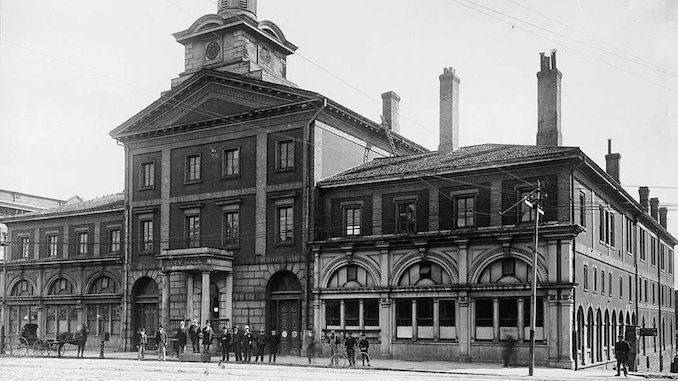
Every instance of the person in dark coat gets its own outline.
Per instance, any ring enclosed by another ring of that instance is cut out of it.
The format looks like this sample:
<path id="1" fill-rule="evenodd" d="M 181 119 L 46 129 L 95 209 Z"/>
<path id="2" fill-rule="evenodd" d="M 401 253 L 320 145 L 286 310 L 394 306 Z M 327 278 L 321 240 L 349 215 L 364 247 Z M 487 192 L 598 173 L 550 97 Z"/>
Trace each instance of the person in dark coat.
<path id="1" fill-rule="evenodd" d="M 507 340 L 503 343 L 502 353 L 503 365 L 505 367 L 509 367 L 512 359 L 515 345 L 515 339 L 511 336 L 509 336 Z"/>
<path id="2" fill-rule="evenodd" d="M 367 339 L 365 334 L 364 333 L 361 335 L 361 339 L 358 344 L 358 347 L 360 351 L 361 355 L 362 362 L 362 366 L 365 366 L 365 360 L 367 360 L 368 366 L 369 367 L 371 367 L 370 360 L 368 354 L 369 347 L 369 343 Z"/>
<path id="3" fill-rule="evenodd" d="M 316 340 L 315 335 L 313 330 L 309 330 L 307 335 L 306 342 L 306 349 L 308 361 L 309 364 L 313 363 L 312 362 L 312 358 L 314 355 L 316 344 Z"/>
<path id="4" fill-rule="evenodd" d="M 631 349 L 629 344 L 625 341 L 623 335 L 618 335 L 618 341 L 614 347 L 617 363 L 616 367 L 617 371 L 616 376 L 620 376 L 620 371 L 623 366 L 624 377 L 628 375 L 627 365 L 626 364 L 628 360 L 628 355 Z"/>
<path id="5" fill-rule="evenodd" d="M 185 347 L 187 343 L 187 332 L 186 325 L 185 321 L 182 321 L 179 328 L 177 329 L 176 334 L 178 350 L 177 351 L 177 357 L 178 357 L 185 351 Z"/>
<path id="6" fill-rule="evenodd" d="M 196 320 L 193 320 L 192 323 L 189 328 L 189 337 L 191 341 L 192 345 L 193 353 L 200 353 L 200 342 L 199 344 L 200 329 L 198 325 Z"/>
<path id="7" fill-rule="evenodd" d="M 231 339 L 231 335 L 227 328 L 226 327 L 222 327 L 222 334 L 220 339 L 221 353 L 221 361 L 229 361 L 229 352 Z"/>
<path id="8" fill-rule="evenodd" d="M 236 325 L 233 329 L 232 339 L 232 343 L 234 352 L 235 361 L 237 362 L 241 362 L 242 360 L 242 331 L 239 330 L 239 326 Z"/>
<path id="9" fill-rule="evenodd" d="M 214 333 L 209 320 L 205 320 L 205 327 L 203 327 L 202 332 L 203 345 L 204 353 L 209 353 L 210 346 L 213 339 Z"/>
<path id="10" fill-rule="evenodd" d="M 257 343 L 257 351 L 255 359 L 256 363 L 260 357 L 263 364 L 264 360 L 264 356 L 266 347 L 268 342 L 266 333 L 264 328 L 261 328 L 259 334 L 256 339 Z"/>
<path id="11" fill-rule="evenodd" d="M 272 329 L 270 335 L 267 336 L 268 342 L 269 354 L 269 358 L 268 362 L 271 363 L 271 358 L 273 358 L 273 363 L 275 363 L 280 342 L 280 336 L 275 329 Z"/>
<path id="12" fill-rule="evenodd" d="M 345 341 L 345 345 L 348 359 L 349 359 L 349 366 L 355 366 L 355 355 L 356 339 L 353 337 L 352 332 L 348 332 L 348 336 Z"/>
<path id="13" fill-rule="evenodd" d="M 242 362 L 251 363 L 252 348 L 254 340 L 254 337 L 250 331 L 249 326 L 245 326 L 245 331 L 243 334 L 242 338 L 243 354 L 243 358 Z"/>

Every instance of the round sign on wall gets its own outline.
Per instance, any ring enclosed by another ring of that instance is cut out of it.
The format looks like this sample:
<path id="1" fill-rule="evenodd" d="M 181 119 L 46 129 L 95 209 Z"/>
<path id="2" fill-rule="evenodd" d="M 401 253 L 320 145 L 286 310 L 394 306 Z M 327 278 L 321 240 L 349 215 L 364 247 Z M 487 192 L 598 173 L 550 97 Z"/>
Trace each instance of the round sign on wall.
<path id="1" fill-rule="evenodd" d="M 292 339 L 296 339 L 298 336 L 298 332 L 296 331 L 292 331 L 292 335 L 291 333 Z"/>
<path id="2" fill-rule="evenodd" d="M 219 56 L 220 50 L 220 46 L 218 42 L 216 41 L 213 41 L 209 42 L 206 48 L 206 56 L 209 60 L 213 60 L 215 59 Z"/>
<path id="3" fill-rule="evenodd" d="M 288 333 L 285 329 L 281 334 L 282 338 L 285 338 L 283 339 L 287 338 L 288 334 Z"/>

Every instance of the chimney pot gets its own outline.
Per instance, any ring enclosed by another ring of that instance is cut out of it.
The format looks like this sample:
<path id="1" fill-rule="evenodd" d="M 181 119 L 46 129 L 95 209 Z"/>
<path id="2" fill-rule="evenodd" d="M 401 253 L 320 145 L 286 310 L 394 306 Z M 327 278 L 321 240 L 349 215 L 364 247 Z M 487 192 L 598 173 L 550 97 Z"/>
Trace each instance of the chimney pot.
<path id="1" fill-rule="evenodd" d="M 650 201 L 650 213 L 651 217 L 658 221 L 658 214 L 659 204 L 660 202 L 658 198 L 651 198 Z"/>
<path id="2" fill-rule="evenodd" d="M 454 151 L 459 149 L 459 90 L 460 78 L 457 76 L 454 67 L 444 68 L 443 74 L 439 77 L 440 81 L 440 109 L 439 152 L 445 152 Z"/>
<path id="3" fill-rule="evenodd" d="M 399 105 L 401 98 L 394 91 L 389 91 L 381 95 L 382 99 L 382 114 L 387 125 L 392 131 L 396 133 L 400 133 L 399 109 Z"/>
<path id="4" fill-rule="evenodd" d="M 608 139 L 608 153 L 605 157 L 606 161 L 606 172 L 618 183 L 620 183 L 620 163 L 621 155 L 618 153 L 612 153 L 612 139 Z"/>
<path id="5" fill-rule="evenodd" d="M 667 229 L 667 217 L 668 209 L 665 207 L 661 207 L 659 210 L 659 219 L 660 225 L 666 229 Z"/>
<path id="6" fill-rule="evenodd" d="M 544 53 L 540 53 L 541 63 L 541 70 L 537 73 L 538 83 L 538 125 L 537 140 L 536 144 L 539 146 L 562 146 L 561 119 L 561 85 L 562 73 L 555 67 L 555 49 L 548 58 Z"/>
<path id="7" fill-rule="evenodd" d="M 648 213 L 649 211 L 649 199 L 650 191 L 649 187 L 644 186 L 639 188 L 638 193 L 639 191 L 639 201 L 641 205 L 644 212 Z"/>

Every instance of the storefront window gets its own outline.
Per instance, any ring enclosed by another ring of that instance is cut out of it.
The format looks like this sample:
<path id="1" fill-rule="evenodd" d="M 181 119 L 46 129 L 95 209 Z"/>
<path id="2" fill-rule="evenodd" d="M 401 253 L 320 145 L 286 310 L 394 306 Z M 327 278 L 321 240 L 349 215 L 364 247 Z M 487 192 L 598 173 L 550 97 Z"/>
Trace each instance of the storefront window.
<path id="1" fill-rule="evenodd" d="M 430 339 L 434 338 L 433 319 L 434 321 L 433 306 L 433 299 L 417 299 L 416 307 L 417 313 L 416 320 L 417 318 L 417 324 L 418 338 L 425 339 Z"/>
<path id="2" fill-rule="evenodd" d="M 326 301 L 325 304 L 326 326 L 340 326 L 340 301 L 331 300 L 333 301 Z"/>
<path id="3" fill-rule="evenodd" d="M 370 327 L 375 327 L 379 326 L 379 300 L 375 299 L 369 300 L 364 300 L 363 306 L 364 310 L 364 325 Z"/>
<path id="4" fill-rule="evenodd" d="M 355 326 L 359 326 L 359 300 L 348 300 L 344 302 L 345 310 L 344 317 L 345 315 L 345 325 L 350 327 Z"/>

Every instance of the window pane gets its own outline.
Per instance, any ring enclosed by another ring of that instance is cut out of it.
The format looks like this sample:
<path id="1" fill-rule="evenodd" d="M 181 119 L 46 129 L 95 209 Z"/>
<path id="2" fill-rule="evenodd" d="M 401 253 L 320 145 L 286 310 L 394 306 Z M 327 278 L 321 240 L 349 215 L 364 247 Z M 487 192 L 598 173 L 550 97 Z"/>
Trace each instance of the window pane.
<path id="1" fill-rule="evenodd" d="M 543 327 L 544 302 L 543 298 L 539 297 L 538 296 L 537 301 L 536 327 Z M 531 299 L 524 299 L 524 326 L 529 328 L 531 320 Z"/>
<path id="2" fill-rule="evenodd" d="M 515 299 L 499 299 L 499 323 L 500 327 L 517 327 L 517 319 L 518 315 L 517 300 Z"/>
<path id="3" fill-rule="evenodd" d="M 450 327 L 456 325 L 455 303 L 454 300 L 439 300 L 439 314 L 440 326 Z"/>
<path id="4" fill-rule="evenodd" d="M 405 299 L 401 300 L 396 300 L 396 326 L 412 326 L 412 304 L 411 306 L 412 301 L 409 299 Z"/>
<path id="5" fill-rule="evenodd" d="M 372 327 L 379 326 L 379 299 L 369 299 L 368 300 L 364 300 L 363 304 L 364 312 L 364 325 Z"/>
<path id="6" fill-rule="evenodd" d="M 492 300 L 486 299 L 477 299 L 476 302 L 476 327 L 493 327 L 493 313 Z"/>
<path id="7" fill-rule="evenodd" d="M 326 326 L 340 326 L 340 301 L 326 301 L 325 304 Z"/>
<path id="8" fill-rule="evenodd" d="M 344 302 L 345 314 L 345 326 L 359 326 L 359 300 L 347 300 Z"/>

